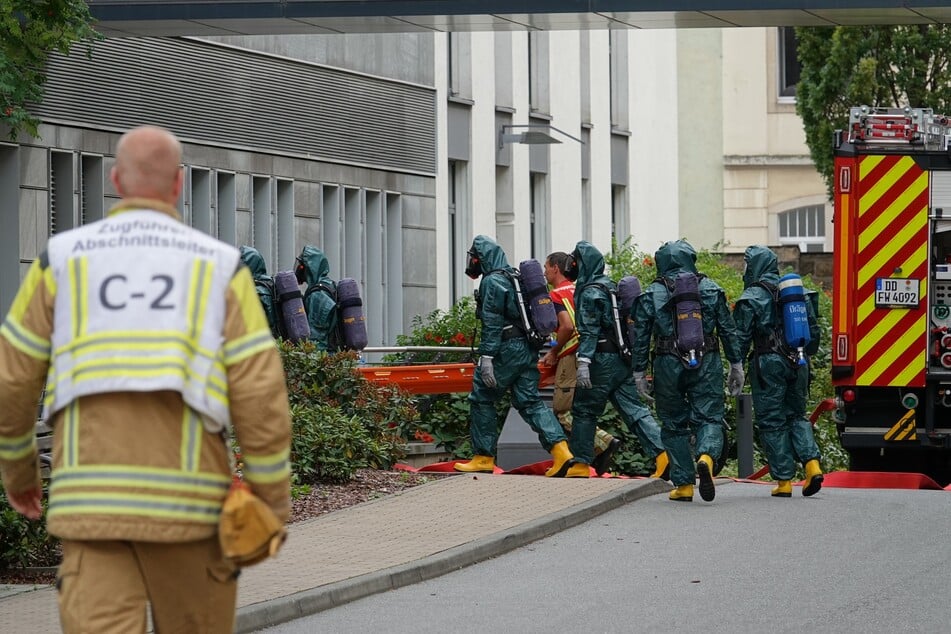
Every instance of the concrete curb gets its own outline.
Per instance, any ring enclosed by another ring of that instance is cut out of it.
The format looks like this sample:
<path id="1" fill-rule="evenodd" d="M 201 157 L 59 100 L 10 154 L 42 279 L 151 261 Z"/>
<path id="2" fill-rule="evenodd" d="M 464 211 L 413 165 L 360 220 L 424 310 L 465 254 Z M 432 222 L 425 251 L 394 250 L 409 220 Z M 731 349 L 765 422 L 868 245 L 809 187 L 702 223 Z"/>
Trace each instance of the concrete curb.
<path id="1" fill-rule="evenodd" d="M 659 479 L 633 480 L 632 485 L 526 523 L 415 561 L 289 595 L 242 607 L 237 611 L 235 632 L 239 634 L 249 633 L 333 608 L 371 595 L 428 580 L 499 555 L 579 524 L 630 502 L 672 489 L 669 483 Z"/>

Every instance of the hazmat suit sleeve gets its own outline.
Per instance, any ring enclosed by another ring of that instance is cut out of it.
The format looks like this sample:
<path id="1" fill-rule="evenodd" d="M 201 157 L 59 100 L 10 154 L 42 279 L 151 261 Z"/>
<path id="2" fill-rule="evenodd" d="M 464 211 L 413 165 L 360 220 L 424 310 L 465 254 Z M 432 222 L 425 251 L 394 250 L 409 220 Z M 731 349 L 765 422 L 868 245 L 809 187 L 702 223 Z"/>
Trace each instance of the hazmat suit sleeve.
<path id="1" fill-rule="evenodd" d="M 633 370 L 639 372 L 646 372 L 649 364 L 650 347 L 656 312 L 654 298 L 654 292 L 650 286 L 647 291 L 635 300 L 631 311 L 634 322 L 634 339 L 632 343 L 632 360 Z"/>
<path id="2" fill-rule="evenodd" d="M 484 276 L 480 285 L 480 295 L 482 303 L 481 314 L 482 324 L 479 351 L 480 355 L 495 357 L 501 348 L 503 327 L 508 323 L 506 316 L 506 308 L 510 294 L 508 281 L 500 274 L 489 274 Z"/>
<path id="3" fill-rule="evenodd" d="M 725 292 L 721 288 L 716 295 L 715 315 L 716 317 L 716 326 L 717 334 L 721 342 L 725 355 L 730 363 L 742 362 L 743 357 L 740 349 L 736 325 L 727 303 Z"/>
<path id="4" fill-rule="evenodd" d="M 745 359 L 748 355 L 751 347 L 754 334 L 756 317 L 753 304 L 754 299 L 745 292 L 737 302 L 733 312 L 733 316 L 736 327 L 737 335 L 737 343 L 741 357 Z"/>
<path id="5" fill-rule="evenodd" d="M 590 286 L 583 289 L 576 298 L 576 326 L 579 336 L 579 344 L 577 355 L 579 359 L 592 359 L 596 349 L 598 339 L 601 333 L 601 319 L 606 309 L 606 299 L 604 293 L 596 287 Z"/>

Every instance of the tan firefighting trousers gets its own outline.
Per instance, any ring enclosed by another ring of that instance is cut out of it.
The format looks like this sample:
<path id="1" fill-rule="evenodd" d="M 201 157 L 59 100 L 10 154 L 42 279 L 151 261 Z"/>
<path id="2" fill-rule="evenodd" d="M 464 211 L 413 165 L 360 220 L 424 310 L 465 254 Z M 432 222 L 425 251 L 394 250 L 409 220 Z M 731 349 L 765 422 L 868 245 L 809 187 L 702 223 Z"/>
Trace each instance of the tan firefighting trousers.
<path id="1" fill-rule="evenodd" d="M 222 557 L 218 541 L 216 537 L 195 542 L 171 543 L 116 541 L 63 541 L 63 559 L 57 574 L 58 598 L 62 630 L 66 633 L 145 633 L 147 620 L 146 605 L 150 602 L 155 632 L 232 633 L 234 627 L 237 586 L 236 568 Z"/>
<path id="2" fill-rule="evenodd" d="M 569 354 L 559 359 L 556 369 L 555 380 L 555 385 L 552 403 L 552 409 L 565 431 L 570 435 L 572 427 L 572 421 L 571 410 L 576 383 L 577 363 L 575 354 Z M 606 449 L 614 438 L 610 433 L 596 427 L 594 442 L 595 455 L 599 454 Z"/>

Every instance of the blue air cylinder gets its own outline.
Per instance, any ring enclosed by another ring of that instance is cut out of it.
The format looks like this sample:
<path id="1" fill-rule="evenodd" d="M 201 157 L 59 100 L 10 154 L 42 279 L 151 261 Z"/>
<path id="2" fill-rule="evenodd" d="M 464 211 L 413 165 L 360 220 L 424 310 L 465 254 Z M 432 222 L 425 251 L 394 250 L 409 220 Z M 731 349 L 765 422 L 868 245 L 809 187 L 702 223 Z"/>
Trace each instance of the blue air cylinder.
<path id="1" fill-rule="evenodd" d="M 809 328 L 807 308 L 805 302 L 805 294 L 800 275 L 793 273 L 789 273 L 780 278 L 778 286 L 778 295 L 783 325 L 783 334 L 785 342 L 788 346 L 796 351 L 799 365 L 806 364 L 804 349 L 811 341 Z"/>
<path id="2" fill-rule="evenodd" d="M 274 276 L 274 282 L 279 306 L 278 318 L 282 320 L 284 333 L 286 339 L 294 342 L 307 339 L 310 334 L 309 325 L 302 299 L 302 295 L 294 271 L 281 271 Z"/>
<path id="3" fill-rule="evenodd" d="M 368 345 L 368 337 L 365 318 L 359 284 L 352 278 L 343 278 L 337 284 L 337 301 L 339 330 L 345 349 L 362 350 Z"/>
<path id="4" fill-rule="evenodd" d="M 549 293 L 547 284 L 541 264 L 535 258 L 522 261 L 519 265 L 519 272 L 524 300 L 528 307 L 536 331 L 542 338 L 547 338 L 557 330 L 557 315 Z"/>
<path id="5" fill-rule="evenodd" d="M 622 278 L 617 285 L 617 293 L 620 316 L 625 326 L 624 331 L 629 346 L 633 344 L 634 340 L 634 323 L 632 313 L 632 309 L 635 301 L 642 293 L 642 289 L 639 281 L 636 276 L 630 275 Z"/>
<path id="6" fill-rule="evenodd" d="M 674 277 L 674 290 L 672 299 L 674 303 L 676 320 L 675 327 L 677 347 L 688 367 L 693 368 L 697 367 L 703 352 L 704 338 L 699 288 L 699 279 L 695 274 L 688 272 L 683 272 Z"/>

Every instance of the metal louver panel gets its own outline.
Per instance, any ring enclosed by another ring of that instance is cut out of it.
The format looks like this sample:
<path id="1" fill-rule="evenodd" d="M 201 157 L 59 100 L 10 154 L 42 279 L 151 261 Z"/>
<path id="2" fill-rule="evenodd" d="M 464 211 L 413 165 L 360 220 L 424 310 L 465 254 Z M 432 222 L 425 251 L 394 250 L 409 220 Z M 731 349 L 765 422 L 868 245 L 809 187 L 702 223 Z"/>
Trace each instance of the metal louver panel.
<path id="1" fill-rule="evenodd" d="M 431 88 L 357 74 L 298 61 L 192 40 L 157 38 L 106 39 L 94 45 L 91 59 L 87 59 L 78 45 L 70 56 L 55 54 L 50 58 L 44 101 L 33 109 L 41 118 L 77 124 L 124 129 L 144 123 L 165 126 L 183 138 L 282 154 L 305 155 L 313 159 L 428 175 L 436 174 L 435 91 Z"/>

